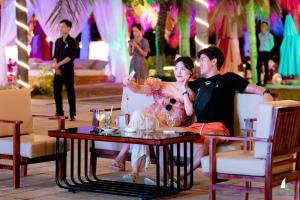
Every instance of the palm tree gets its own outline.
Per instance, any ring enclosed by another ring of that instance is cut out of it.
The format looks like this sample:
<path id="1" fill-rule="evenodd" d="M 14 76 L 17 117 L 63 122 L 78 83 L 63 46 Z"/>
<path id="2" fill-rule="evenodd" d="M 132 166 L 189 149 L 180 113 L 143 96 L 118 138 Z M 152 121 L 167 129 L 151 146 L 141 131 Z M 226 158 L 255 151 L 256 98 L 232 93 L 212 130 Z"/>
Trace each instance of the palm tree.
<path id="1" fill-rule="evenodd" d="M 229 0 L 231 1 L 225 0 L 220 0 L 217 4 L 213 10 L 210 15 L 210 25 L 218 15 L 221 15 L 227 12 L 224 8 L 225 4 L 234 2 L 237 6 L 235 10 L 236 11 L 235 15 L 239 16 L 235 18 L 237 19 L 245 13 L 244 17 L 246 17 L 250 43 L 250 51 L 252 78 L 252 82 L 255 83 L 257 82 L 257 75 L 256 71 L 257 61 L 257 44 L 256 37 L 255 14 L 259 14 L 264 17 L 269 16 L 270 12 L 273 11 L 279 15 L 281 15 L 281 10 L 277 0 Z"/>
<path id="2" fill-rule="evenodd" d="M 176 0 L 175 3 L 175 7 L 177 7 L 179 11 L 178 16 L 178 23 L 180 35 L 179 48 L 179 54 L 183 56 L 190 56 L 190 50 L 189 31 L 189 24 L 191 5 L 191 0 L 182 1 L 180 0 Z"/>
<path id="3" fill-rule="evenodd" d="M 28 69 L 24 67 L 24 64 L 26 65 L 28 65 L 28 52 L 23 48 L 19 45 L 17 45 L 18 55 L 18 60 L 21 61 L 23 64 L 21 64 L 20 66 L 20 62 L 17 64 L 18 68 L 18 71 L 17 78 L 22 81 L 28 83 Z M 23 47 L 27 47 L 28 37 L 27 39 L 28 30 L 25 29 L 27 28 L 22 28 L 21 26 L 17 26 L 17 40 L 24 45 L 26 45 Z M 16 8 L 16 20 L 21 23 L 26 25 L 27 23 L 27 13 L 17 7 Z M 16 0 L 16 3 L 26 8 L 26 0 Z"/>
<path id="4" fill-rule="evenodd" d="M 167 17 L 168 5 L 168 1 L 166 0 L 160 0 L 158 1 L 160 9 L 158 17 L 158 20 L 156 28 L 156 36 L 155 40 L 156 52 L 156 75 L 159 76 L 163 76 L 163 67 L 165 63 L 165 40 L 164 40 L 166 21 Z"/>

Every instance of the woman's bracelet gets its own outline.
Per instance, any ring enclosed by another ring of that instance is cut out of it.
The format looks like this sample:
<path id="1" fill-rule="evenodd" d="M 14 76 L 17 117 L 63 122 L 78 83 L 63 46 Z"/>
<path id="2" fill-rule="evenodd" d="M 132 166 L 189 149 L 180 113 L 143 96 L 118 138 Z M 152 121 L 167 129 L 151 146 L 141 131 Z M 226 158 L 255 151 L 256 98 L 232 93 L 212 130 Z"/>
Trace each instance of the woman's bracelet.
<path id="1" fill-rule="evenodd" d="M 182 93 L 183 97 L 186 93 L 189 97 L 189 93 L 186 91 Z"/>

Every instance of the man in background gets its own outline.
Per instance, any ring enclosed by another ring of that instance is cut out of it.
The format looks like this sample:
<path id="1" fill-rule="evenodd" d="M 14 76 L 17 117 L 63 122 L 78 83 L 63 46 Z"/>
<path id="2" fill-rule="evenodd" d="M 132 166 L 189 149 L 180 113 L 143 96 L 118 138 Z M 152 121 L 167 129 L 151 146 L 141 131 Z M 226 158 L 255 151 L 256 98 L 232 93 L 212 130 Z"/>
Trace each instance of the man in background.
<path id="1" fill-rule="evenodd" d="M 59 25 L 60 33 L 62 37 L 58 38 L 55 43 L 55 49 L 53 61 L 53 68 L 55 69 L 54 82 L 53 80 L 54 90 L 54 95 L 56 106 L 56 116 L 64 116 L 63 104 L 62 99 L 62 90 L 64 84 L 67 92 L 69 107 L 70 121 L 75 121 L 76 111 L 76 102 L 74 86 L 74 66 L 73 62 L 75 58 L 78 45 L 77 44 L 74 38 L 69 35 L 70 30 L 72 27 L 72 23 L 68 20 L 62 20 Z"/>
<path id="2" fill-rule="evenodd" d="M 261 85 L 261 77 L 262 67 L 262 63 L 264 63 L 264 81 L 263 85 L 264 87 L 267 83 L 268 77 L 268 61 L 270 60 L 271 56 L 271 52 L 274 46 L 274 40 L 273 36 L 270 32 L 269 30 L 269 26 L 267 22 L 261 22 L 261 31 L 258 36 L 260 44 L 259 47 L 258 57 L 257 68 L 257 78 L 258 80 L 257 85 Z"/>

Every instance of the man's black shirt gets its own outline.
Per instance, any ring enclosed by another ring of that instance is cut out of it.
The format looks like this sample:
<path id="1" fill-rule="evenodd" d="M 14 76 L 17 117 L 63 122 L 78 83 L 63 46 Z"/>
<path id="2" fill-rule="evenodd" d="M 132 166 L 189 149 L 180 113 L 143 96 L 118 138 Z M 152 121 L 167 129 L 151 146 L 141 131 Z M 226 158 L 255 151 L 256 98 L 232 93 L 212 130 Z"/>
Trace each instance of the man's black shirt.
<path id="1" fill-rule="evenodd" d="M 74 38 L 72 38 L 69 34 L 64 42 L 63 37 L 57 39 L 55 43 L 55 47 L 54 58 L 58 59 L 57 60 L 58 63 L 67 57 L 68 57 L 72 60 L 61 66 L 60 67 L 63 73 L 66 72 L 73 72 L 73 66 L 74 66 L 73 62 L 76 56 L 77 50 L 77 43 Z"/>
<path id="2" fill-rule="evenodd" d="M 189 86 L 194 93 L 198 95 L 198 92 L 201 92 L 201 87 L 204 92 L 204 87 L 212 83 L 214 84 L 214 89 L 213 87 L 211 98 L 204 108 L 200 113 L 199 108 L 195 107 L 198 104 L 194 104 L 195 114 L 197 118 L 197 122 L 204 123 L 215 122 L 219 122 L 224 123 L 231 133 L 233 135 L 233 123 L 234 101 L 234 97 L 236 92 L 243 92 L 246 88 L 249 82 L 245 80 L 237 74 L 231 73 L 226 73 L 222 75 L 219 74 L 214 76 L 207 79 L 198 79 L 194 81 L 189 82 Z"/>

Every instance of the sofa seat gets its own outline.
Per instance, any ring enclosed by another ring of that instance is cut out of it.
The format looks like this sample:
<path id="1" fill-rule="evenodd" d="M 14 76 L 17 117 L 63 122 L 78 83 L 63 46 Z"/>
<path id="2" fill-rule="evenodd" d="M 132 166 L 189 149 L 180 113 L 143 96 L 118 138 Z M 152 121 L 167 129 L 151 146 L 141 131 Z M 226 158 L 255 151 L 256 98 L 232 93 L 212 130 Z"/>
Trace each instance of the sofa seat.
<path id="1" fill-rule="evenodd" d="M 95 148 L 98 149 L 102 149 L 112 151 L 120 151 L 122 147 L 122 143 L 109 142 L 97 141 L 95 143 Z M 243 148 L 243 142 L 239 142 L 235 141 L 230 143 L 222 144 L 218 145 L 218 152 L 224 152 L 240 150 Z M 180 157 L 183 158 L 184 156 L 184 145 L 182 144 L 180 144 Z M 191 144 L 187 143 L 187 156 L 189 159 L 190 155 L 190 145 Z M 173 155 L 176 156 L 177 156 L 177 145 L 173 145 Z M 201 144 L 198 143 L 194 143 L 194 148 L 201 145 Z M 131 150 L 130 151 L 131 153 Z"/>
<path id="2" fill-rule="evenodd" d="M 255 152 L 251 151 L 237 150 L 239 151 L 221 152 L 216 154 L 217 158 L 217 162 L 216 166 L 217 166 L 216 172 L 218 173 L 235 174 L 239 175 L 240 174 L 252 176 L 265 176 L 266 163 L 266 159 L 258 158 L 253 157 Z M 293 168 L 292 163 L 288 163 L 288 164 L 273 168 L 273 175 L 278 174 L 289 171 Z M 206 156 L 201 159 L 202 169 L 204 173 L 209 173 L 209 156 Z M 274 158 L 274 163 L 286 160 L 291 159 L 292 155 L 291 156 L 287 156 L 275 159 Z"/>
<path id="3" fill-rule="evenodd" d="M 21 135 L 20 140 L 21 140 L 20 151 L 20 156 L 32 159 L 30 158 L 36 158 L 44 156 L 53 155 L 57 152 L 55 148 L 56 144 L 56 139 L 51 137 L 42 135 L 34 134 L 27 134 L 25 135 Z M 7 155 L 13 155 L 13 137 L 2 137 L 4 138 L 0 138 L 0 154 Z M 62 139 L 60 142 L 61 146 L 62 144 Z"/>

